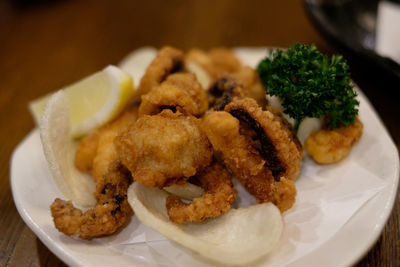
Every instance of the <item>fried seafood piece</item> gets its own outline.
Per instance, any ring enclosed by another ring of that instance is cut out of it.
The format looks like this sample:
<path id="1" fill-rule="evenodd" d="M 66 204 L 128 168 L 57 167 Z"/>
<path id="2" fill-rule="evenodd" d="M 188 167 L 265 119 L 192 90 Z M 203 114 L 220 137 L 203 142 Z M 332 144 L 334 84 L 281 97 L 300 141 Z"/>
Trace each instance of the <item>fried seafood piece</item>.
<path id="1" fill-rule="evenodd" d="M 216 69 L 220 72 L 224 72 L 231 73 L 239 71 L 242 66 L 240 60 L 239 60 L 231 49 L 223 48 L 214 48 L 209 51 L 209 55 Z"/>
<path id="2" fill-rule="evenodd" d="M 138 107 L 134 107 L 125 111 L 116 119 L 109 124 L 101 128 L 94 133 L 82 139 L 75 155 L 75 166 L 83 172 L 90 173 L 96 182 L 106 174 L 109 168 L 110 164 L 114 163 L 118 158 L 113 141 L 116 136 L 123 130 L 136 121 L 138 114 Z"/>
<path id="3" fill-rule="evenodd" d="M 198 109 L 196 104 L 192 98 L 183 90 L 173 85 L 165 83 L 153 88 L 150 92 L 142 96 L 142 101 L 139 107 L 139 115 L 155 115 L 159 113 L 165 109 L 169 109 L 175 112 L 176 111 L 187 114 L 198 114 Z"/>
<path id="4" fill-rule="evenodd" d="M 211 49 L 208 53 L 199 49 L 193 49 L 187 52 L 184 59 L 185 64 L 185 68 L 187 71 L 195 73 L 200 82 L 205 90 L 209 89 L 209 86 L 215 83 L 216 80 L 225 75 L 235 72 L 239 71 L 242 66 L 240 61 L 230 49 L 222 48 Z"/>
<path id="5" fill-rule="evenodd" d="M 200 114 L 204 113 L 208 108 L 207 96 L 204 90 L 194 74 L 190 73 L 175 73 L 177 74 L 172 74 L 168 76 L 164 83 L 173 85 L 185 91 L 194 101 L 197 105 L 198 110 Z"/>
<path id="6" fill-rule="evenodd" d="M 208 104 L 206 94 L 194 75 L 189 73 L 178 73 L 169 75 L 167 78 L 162 84 L 154 88 L 148 93 L 142 96 L 142 101 L 139 110 L 140 114 L 154 115 L 167 108 L 175 111 L 177 110 L 183 113 L 186 113 L 198 116 L 204 113 L 208 108 Z"/>
<path id="7" fill-rule="evenodd" d="M 317 163 L 324 164 L 334 163 L 339 161 L 347 155 L 350 151 L 353 146 L 360 138 L 362 134 L 363 129 L 363 125 L 361 121 L 357 118 L 354 123 L 348 126 L 337 128 L 331 130 L 327 129 L 323 129 L 318 131 L 312 132 L 305 142 L 305 149 L 312 157 Z"/>
<path id="8" fill-rule="evenodd" d="M 235 98 L 240 98 L 244 97 L 243 93 L 243 89 L 237 81 L 231 77 L 222 77 L 216 81 L 207 92 L 209 105 L 211 108 L 212 106 L 214 110 L 219 111 L 224 110 L 225 106 L 231 102 Z"/>
<path id="9" fill-rule="evenodd" d="M 195 74 L 199 82 L 204 90 L 207 90 L 214 81 L 216 73 L 215 72 L 215 67 L 211 59 L 208 54 L 204 51 L 199 49 L 192 49 L 186 53 L 184 59 L 184 68 L 187 72 Z"/>
<path id="10" fill-rule="evenodd" d="M 198 49 L 191 49 L 185 56 L 185 67 L 187 71 L 195 73 L 198 77 L 199 81 L 203 84 L 204 89 L 209 90 L 215 90 L 214 88 L 221 80 L 226 79 L 233 80 L 241 86 L 243 91 L 243 95 L 255 99 L 261 107 L 265 107 L 267 103 L 265 90 L 261 83 L 258 73 L 256 70 L 248 66 L 243 66 L 239 60 L 231 50 L 224 48 L 217 48 L 209 51 L 208 53 Z"/>
<path id="11" fill-rule="evenodd" d="M 208 114 L 204 119 L 202 125 L 215 151 L 219 152 L 225 164 L 232 172 L 246 189 L 255 196 L 258 202 L 273 202 L 282 212 L 290 208 L 295 201 L 296 189 L 293 181 L 283 178 L 278 181 L 276 181 L 271 171 L 266 165 L 266 161 L 260 153 L 257 146 L 254 146 L 254 141 L 251 136 L 240 130 L 240 121 L 227 112 L 223 111 L 219 111 Z"/>
<path id="12" fill-rule="evenodd" d="M 166 109 L 154 116 L 144 115 L 138 118 L 137 122 L 115 139 L 116 148 L 123 164 L 131 171 L 135 181 L 150 187 L 163 187 L 175 182 L 185 180 L 191 176 L 195 175 L 198 170 L 208 166 L 211 161 L 213 152 L 210 144 L 207 138 L 200 128 L 200 120 L 190 115 L 185 115 L 179 112 L 175 113 L 168 109 Z"/>
<path id="13" fill-rule="evenodd" d="M 93 160 L 96 155 L 97 148 L 99 139 L 99 137 L 101 134 L 101 129 L 100 129 L 96 131 L 96 132 L 81 139 L 80 143 L 75 154 L 74 165 L 75 163 L 76 168 L 82 172 L 86 173 L 90 173 L 92 172 L 93 164 Z"/>
<path id="14" fill-rule="evenodd" d="M 222 164 L 215 162 L 199 173 L 196 177 L 200 182 L 205 191 L 201 197 L 196 198 L 190 203 L 184 203 L 181 198 L 175 195 L 169 195 L 166 201 L 166 208 L 171 221 L 179 224 L 189 222 L 200 222 L 206 219 L 218 216 L 228 211 L 237 196 L 237 192 L 233 187 L 231 174 L 228 171 Z"/>
<path id="15" fill-rule="evenodd" d="M 97 183 L 95 195 L 97 202 L 95 207 L 84 212 L 74 207 L 71 201 L 66 201 L 56 198 L 50 207 L 55 227 L 61 232 L 67 235 L 74 235 L 84 239 L 89 239 L 112 234 L 128 220 L 133 213 L 127 199 L 127 187 L 132 183 L 132 178 L 128 170 L 117 161 L 110 168 L 108 173 L 104 176 L 102 180 Z"/>
<path id="16" fill-rule="evenodd" d="M 232 74 L 233 78 L 234 78 L 241 84 L 243 88 L 243 92 L 244 96 L 252 98 L 256 100 L 259 105 L 263 108 L 267 105 L 266 91 L 261 83 L 260 78 L 256 70 L 248 66 L 244 66 L 238 71 Z"/>
<path id="17" fill-rule="evenodd" d="M 253 141 L 252 144 L 265 160 L 266 165 L 271 171 L 275 179 L 279 180 L 280 177 L 285 177 L 289 179 L 294 179 L 298 176 L 300 169 L 300 163 L 302 159 L 302 149 L 299 142 L 293 134 L 287 123 L 283 123 L 284 118 L 276 115 L 269 111 L 264 111 L 257 105 L 256 101 L 250 98 L 237 99 L 225 107 L 225 111 L 229 113 L 240 121 L 241 125 L 240 129 L 243 134 L 250 136 Z"/>
<path id="18" fill-rule="evenodd" d="M 146 71 L 140 82 L 136 95 L 140 96 L 149 92 L 153 87 L 157 86 L 165 80 L 167 76 L 173 73 L 180 71 L 183 67 L 183 60 L 184 56 L 183 52 L 174 48 L 166 46 L 159 50 L 158 54 L 155 59 L 151 62 Z"/>
<path id="19" fill-rule="evenodd" d="M 226 105 L 232 101 L 234 97 L 241 98 L 248 97 L 253 99 L 257 101 L 258 105 L 262 107 L 266 107 L 267 102 L 266 95 L 264 88 L 260 82 L 258 74 L 255 70 L 247 66 L 242 68 L 239 72 L 219 77 L 207 92 L 208 97 L 209 105 L 214 107 L 214 110 L 223 110 Z"/>

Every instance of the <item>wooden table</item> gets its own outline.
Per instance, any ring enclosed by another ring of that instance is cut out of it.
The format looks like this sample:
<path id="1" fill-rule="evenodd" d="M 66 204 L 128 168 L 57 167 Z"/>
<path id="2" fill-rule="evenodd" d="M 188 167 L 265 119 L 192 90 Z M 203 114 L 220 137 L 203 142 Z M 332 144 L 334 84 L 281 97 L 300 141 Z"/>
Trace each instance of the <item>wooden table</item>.
<path id="1" fill-rule="evenodd" d="M 296 42 L 315 43 L 321 50 L 328 53 L 337 52 L 334 47 L 328 44 L 314 29 L 307 18 L 300 0 L 260 1 L 207 1 L 203 0 L 191 1 L 93 1 L 35 1 L 38 3 L 27 5 L 28 0 L 8 1 L 2 0 L 0 6 L 0 189 L 0 266 L 51 266 L 64 265 L 40 241 L 23 222 L 17 212 L 12 199 L 9 183 L 9 166 L 10 156 L 14 148 L 33 127 L 34 123 L 27 110 L 27 105 L 30 100 L 75 81 L 102 68 L 108 64 L 115 64 L 129 52 L 141 46 L 150 45 L 158 47 L 168 44 L 184 49 L 196 46 L 205 49 L 218 46 L 287 46 Z M 356 59 L 350 62 L 355 80 L 365 92 L 377 110 L 392 136 L 398 149 L 400 145 L 400 130 L 398 100 L 390 96 L 390 87 L 399 89 L 380 78 L 368 74 L 368 70 Z M 381 237 L 375 245 L 357 266 L 400 266 L 400 239 L 399 227 L 400 205 L 397 197 L 394 209 Z"/>

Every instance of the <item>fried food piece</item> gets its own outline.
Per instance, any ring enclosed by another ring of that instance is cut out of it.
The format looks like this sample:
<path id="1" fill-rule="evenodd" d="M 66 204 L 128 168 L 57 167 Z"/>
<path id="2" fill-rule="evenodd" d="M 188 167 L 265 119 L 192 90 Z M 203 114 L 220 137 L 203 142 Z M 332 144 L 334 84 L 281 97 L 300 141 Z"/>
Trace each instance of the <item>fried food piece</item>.
<path id="1" fill-rule="evenodd" d="M 266 91 L 261 83 L 260 78 L 256 70 L 248 66 L 244 66 L 238 71 L 231 75 L 241 84 L 243 88 L 243 92 L 244 96 L 252 98 L 256 100 L 259 106 L 263 108 L 267 105 Z"/>
<path id="2" fill-rule="evenodd" d="M 312 157 L 317 163 L 324 164 L 334 163 L 339 161 L 347 155 L 350 151 L 353 146 L 360 138 L 362 134 L 363 129 L 363 125 L 361 121 L 357 118 L 354 123 L 348 126 L 344 127 L 336 128 L 331 130 L 327 129 L 323 129 L 318 131 L 312 132 L 305 142 L 305 149 Z"/>
<path id="3" fill-rule="evenodd" d="M 222 48 L 211 49 L 208 53 L 199 49 L 193 49 L 187 52 L 184 59 L 186 68 L 188 70 L 195 70 L 196 74 L 202 76 L 197 78 L 201 80 L 208 80 L 201 84 L 208 84 L 203 89 L 208 89 L 208 85 L 215 83 L 216 80 L 222 76 L 235 72 L 239 71 L 242 66 L 240 61 L 230 49 Z M 205 71 L 207 73 L 202 73 Z"/>
<path id="4" fill-rule="evenodd" d="M 81 140 L 78 148 L 75 154 L 75 156 L 74 163 L 78 170 L 85 173 L 89 173 L 89 175 L 92 171 L 93 164 L 93 160 L 96 155 L 97 148 L 100 134 L 101 130 L 98 130 L 92 134 L 85 137 Z"/>
<path id="5" fill-rule="evenodd" d="M 113 142 L 114 139 L 120 132 L 131 124 L 135 122 L 138 116 L 138 110 L 136 106 L 130 109 L 123 112 L 119 117 L 109 124 L 101 128 L 91 135 L 82 139 L 75 155 L 75 166 L 81 171 L 92 174 L 96 183 L 99 177 L 101 179 L 107 172 L 111 163 L 118 159 Z"/>
<path id="6" fill-rule="evenodd" d="M 295 202 L 296 198 L 296 193 L 297 193 L 295 185 L 293 181 L 288 179 L 282 178 L 279 182 L 275 182 L 271 184 L 271 202 L 275 204 L 279 209 L 282 213 L 283 212 L 291 208 Z"/>
<path id="7" fill-rule="evenodd" d="M 177 72 L 183 68 L 183 52 L 171 47 L 167 46 L 162 48 L 161 48 L 156 58 L 151 62 L 146 71 L 140 82 L 136 95 L 139 96 L 146 94 L 153 88 L 163 82 L 167 77 L 170 74 Z"/>
<path id="8" fill-rule="evenodd" d="M 139 108 L 139 114 L 156 115 L 163 109 L 169 108 L 175 111 L 177 110 L 181 112 L 198 116 L 202 114 L 207 110 L 208 106 L 206 95 L 200 84 L 197 81 L 193 74 L 185 73 L 179 73 L 171 75 L 160 85 L 152 89 L 149 93 L 142 96 L 142 102 Z"/>
<path id="9" fill-rule="evenodd" d="M 231 50 L 223 48 L 217 48 L 209 51 L 208 53 L 198 49 L 191 49 L 185 56 L 185 65 L 187 70 L 196 73 L 200 81 L 203 80 L 202 84 L 207 84 L 204 89 L 211 91 L 216 89 L 214 88 L 221 80 L 226 79 L 233 80 L 242 87 L 243 95 L 255 99 L 260 106 L 264 108 L 267 103 L 265 90 L 260 81 L 259 75 L 256 70 L 248 66 L 243 66 L 239 60 Z M 221 97 L 221 95 L 214 95 L 214 97 Z M 215 103 L 215 100 L 211 100 L 211 104 Z"/>
<path id="10" fill-rule="evenodd" d="M 225 106 L 231 102 L 235 98 L 243 98 L 243 89 L 236 80 L 230 77 L 222 77 L 216 81 L 214 85 L 208 90 L 208 99 L 210 107 L 213 107 L 214 110 L 219 111 L 224 110 Z"/>
<path id="11" fill-rule="evenodd" d="M 205 117 L 202 125 L 215 151 L 219 152 L 225 164 L 232 172 L 246 189 L 255 196 L 258 202 L 273 202 L 282 212 L 290 208 L 295 201 L 296 191 L 293 181 L 282 179 L 279 181 L 275 181 L 274 177 L 269 169 L 266 165 L 266 161 L 255 146 L 253 145 L 254 141 L 251 136 L 245 133 L 241 133 L 239 120 L 227 112 L 220 111 L 211 113 Z"/>
<path id="12" fill-rule="evenodd" d="M 175 73 L 177 74 L 172 74 L 168 76 L 164 83 L 173 85 L 185 91 L 194 101 L 197 105 L 198 111 L 199 114 L 203 114 L 208 108 L 207 96 L 204 89 L 202 88 L 195 75 L 190 73 Z"/>
<path id="13" fill-rule="evenodd" d="M 142 96 L 142 101 L 140 105 L 139 110 L 140 115 L 155 115 L 159 113 L 165 109 L 169 109 L 175 112 L 176 111 L 187 114 L 196 114 L 198 110 L 197 111 L 197 106 L 193 99 L 183 90 L 180 89 L 175 86 L 168 84 L 162 84 L 152 89 L 149 93 Z"/>
<path id="14" fill-rule="evenodd" d="M 132 180 L 129 172 L 119 162 L 115 147 L 113 142 L 116 136 L 126 127 L 135 122 L 137 115 L 137 108 L 133 108 L 124 112 L 124 113 L 111 123 L 103 127 L 90 136 L 83 138 L 75 156 L 75 164 L 80 171 L 91 172 L 96 183 L 95 199 L 98 201 L 95 207 L 89 210 L 84 213 L 80 210 L 74 207 L 71 201 L 65 201 L 57 198 L 50 207 L 55 226 L 60 231 L 67 235 L 76 235 L 83 239 L 88 239 L 111 234 L 124 224 L 127 219 L 131 216 L 132 212 L 126 198 L 127 189 Z"/>
<path id="15" fill-rule="evenodd" d="M 225 110 L 238 119 L 241 123 L 241 132 L 245 135 L 251 136 L 252 144 L 259 152 L 264 159 L 266 165 L 271 171 L 277 181 L 282 177 L 289 179 L 294 179 L 298 176 L 300 169 L 300 164 L 302 157 L 302 150 L 299 142 L 288 127 L 288 123 L 283 123 L 284 118 L 275 115 L 268 111 L 264 111 L 257 105 L 256 101 L 250 98 L 245 98 L 236 100 L 226 106 Z"/>
<path id="16" fill-rule="evenodd" d="M 219 216 L 229 210 L 237 195 L 237 193 L 232 184 L 231 175 L 221 163 L 214 163 L 203 170 L 200 174 L 196 175 L 205 190 L 202 196 L 194 199 L 191 203 L 187 204 L 182 201 L 180 197 L 173 195 L 168 196 L 166 203 L 167 211 L 171 221 L 179 224 L 189 222 L 200 222 L 206 219 Z"/>
<path id="17" fill-rule="evenodd" d="M 213 64 L 210 58 L 207 53 L 201 50 L 197 49 L 192 49 L 185 55 L 184 62 L 184 67 L 187 72 L 195 74 L 196 77 L 204 90 L 207 90 L 213 82 L 214 78 L 212 72 L 213 74 Z"/>
<path id="18" fill-rule="evenodd" d="M 177 180 L 184 180 L 196 174 L 197 170 L 206 167 L 211 161 L 213 152 L 210 144 L 206 136 L 200 129 L 200 120 L 192 116 L 183 114 L 179 112 L 174 113 L 167 109 L 154 116 L 145 115 L 141 116 L 135 124 L 116 138 L 115 143 L 122 162 L 131 172 L 136 181 L 147 186 L 161 188 Z"/>
<path id="19" fill-rule="evenodd" d="M 247 66 L 242 68 L 239 72 L 233 73 L 229 75 L 224 75 L 218 78 L 214 84 L 210 88 L 207 92 L 208 94 L 209 105 L 214 107 L 214 110 L 223 110 L 226 105 L 232 101 L 234 97 L 242 98 L 247 97 L 254 98 L 261 107 L 265 107 L 267 103 L 266 94 L 264 88 L 260 82 L 259 76 L 255 70 Z"/>
<path id="20" fill-rule="evenodd" d="M 242 66 L 241 62 L 240 61 L 233 52 L 232 50 L 225 48 L 214 48 L 209 51 L 209 55 L 215 67 L 219 73 L 218 74 L 225 72 L 230 73 L 236 72 L 239 71 Z"/>
<path id="21" fill-rule="evenodd" d="M 110 124 L 104 127 L 98 141 L 98 145 L 96 155 L 93 160 L 93 169 L 92 173 L 93 177 L 96 182 L 104 176 L 107 172 L 110 167 L 115 161 L 119 159 L 114 143 L 114 139 L 122 132 L 136 122 L 138 115 L 138 110 L 136 107 L 132 109 L 124 112 L 118 119 L 114 121 Z"/>
<path id="22" fill-rule="evenodd" d="M 82 211 L 74 207 L 71 201 L 66 201 L 56 198 L 50 207 L 55 227 L 61 232 L 67 235 L 74 235 L 84 239 L 90 239 L 114 233 L 120 227 L 129 219 L 132 214 L 132 210 L 127 200 L 127 189 L 132 180 L 130 174 L 119 162 L 115 162 L 110 168 L 109 172 L 103 177 L 102 181 L 97 183 L 95 195 L 97 202 L 96 206 L 83 213 Z"/>

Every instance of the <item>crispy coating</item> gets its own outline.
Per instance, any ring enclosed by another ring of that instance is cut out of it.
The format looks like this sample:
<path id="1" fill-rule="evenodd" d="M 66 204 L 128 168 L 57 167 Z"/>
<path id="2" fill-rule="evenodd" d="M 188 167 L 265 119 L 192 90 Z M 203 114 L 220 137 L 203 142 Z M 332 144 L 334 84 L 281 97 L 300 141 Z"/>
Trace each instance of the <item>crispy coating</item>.
<path id="1" fill-rule="evenodd" d="M 111 123 L 103 127 L 90 136 L 83 138 L 75 156 L 75 164 L 80 171 L 91 172 L 96 183 L 95 199 L 98 201 L 94 208 L 90 209 L 84 213 L 80 210 L 74 207 L 71 201 L 66 201 L 56 198 L 51 207 L 51 211 L 56 228 L 61 232 L 67 235 L 76 235 L 83 239 L 88 239 L 111 234 L 124 224 L 127 219 L 131 216 L 132 212 L 126 198 L 127 189 L 132 180 L 129 173 L 119 162 L 113 140 L 125 128 L 134 123 L 137 117 L 137 108 L 133 108 L 124 112 L 124 113 Z"/>
<path id="2" fill-rule="evenodd" d="M 115 143 L 122 162 L 131 172 L 134 180 L 147 186 L 156 187 L 162 187 L 168 184 L 171 180 L 175 181 L 185 179 L 196 174 L 197 170 L 209 165 L 212 158 L 212 148 L 205 134 L 199 128 L 200 120 L 190 115 L 185 115 L 179 112 L 174 113 L 167 109 L 154 116 L 145 115 L 141 116 L 135 124 L 115 139 Z"/>
<path id="3" fill-rule="evenodd" d="M 71 201 L 66 201 L 56 198 L 50 207 L 55 227 L 61 232 L 67 235 L 74 235 L 84 239 L 90 239 L 114 233 L 120 227 L 131 217 L 132 211 L 127 200 L 127 189 L 130 184 L 132 179 L 129 173 L 120 163 L 116 162 L 110 168 L 108 173 L 103 177 L 102 181 L 97 183 L 95 195 L 97 202 L 94 208 L 90 209 L 83 213 L 82 211 L 74 207 Z"/>
<path id="4" fill-rule="evenodd" d="M 159 50 L 159 52 L 155 59 L 151 62 L 146 71 L 140 82 L 136 95 L 139 96 L 146 94 L 154 87 L 157 86 L 166 79 L 168 75 L 178 71 L 183 67 L 183 52 L 174 48 L 166 46 Z"/>
<path id="5" fill-rule="evenodd" d="M 296 198 L 296 188 L 294 182 L 291 180 L 283 178 L 279 182 L 275 182 L 271 184 L 271 202 L 272 202 L 279 208 L 281 212 L 285 211 L 291 208 L 295 202 Z"/>
<path id="6" fill-rule="evenodd" d="M 138 110 L 136 106 L 123 112 L 119 117 L 109 124 L 101 128 L 94 133 L 82 139 L 75 155 L 75 166 L 81 171 L 92 174 L 95 181 L 102 178 L 107 172 L 110 165 L 118 158 L 116 152 L 113 142 L 114 139 L 120 132 L 131 124 L 135 122 L 138 116 Z"/>
<path id="7" fill-rule="evenodd" d="M 197 106 L 193 99 L 183 90 L 173 85 L 164 83 L 159 86 L 153 88 L 149 93 L 142 96 L 142 101 L 139 108 L 139 115 L 155 115 L 159 113 L 164 109 L 170 109 L 174 111 L 178 111 L 182 113 L 189 114 L 197 114 L 198 112 Z"/>
<path id="8" fill-rule="evenodd" d="M 251 194 L 255 196 L 258 202 L 272 202 L 278 206 L 282 212 L 290 208 L 295 201 L 296 191 L 293 181 L 287 180 L 275 181 L 274 177 L 269 169 L 266 165 L 266 161 L 260 154 L 256 147 L 253 146 L 253 141 L 251 136 L 241 133 L 239 120 L 228 113 L 223 111 L 210 113 L 205 117 L 202 125 L 215 151 L 219 152 L 225 164 L 232 172 L 242 184 Z M 282 182 L 286 185 L 281 185 Z"/>
<path id="9" fill-rule="evenodd" d="M 239 71 L 242 66 L 241 62 L 240 61 L 233 52 L 232 50 L 225 48 L 214 48 L 209 51 L 209 55 L 216 69 L 217 69 L 221 72 L 224 72 L 231 73 Z"/>
<path id="10" fill-rule="evenodd" d="M 208 108 L 207 96 L 204 89 L 202 88 L 195 75 L 190 73 L 175 73 L 177 74 L 172 74 L 168 76 L 164 83 L 171 84 L 185 91 L 194 101 L 197 105 L 198 111 L 199 114 L 203 114 Z"/>
<path id="11" fill-rule="evenodd" d="M 355 122 L 349 126 L 337 128 L 331 130 L 327 129 L 323 129 L 318 131 L 312 132 L 305 142 L 305 149 L 312 157 L 317 163 L 324 164 L 334 163 L 339 161 L 347 155 L 350 151 L 353 146 L 360 138 L 362 134 L 363 129 L 363 125 L 361 121 L 357 118 Z"/>
<path id="12" fill-rule="evenodd" d="M 114 140 L 120 133 L 126 129 L 136 121 L 138 116 L 138 110 L 135 106 L 133 109 L 126 111 L 116 120 L 104 128 L 100 136 L 98 141 L 98 145 L 96 155 L 93 160 L 93 169 L 92 173 L 93 177 L 96 182 L 104 176 L 107 172 L 111 165 L 119 158 L 114 144 Z"/>
<path id="13" fill-rule="evenodd" d="M 180 112 L 190 114 L 197 116 L 202 114 L 208 109 L 208 104 L 206 95 L 200 84 L 197 82 L 196 78 L 193 74 L 185 73 L 177 73 L 171 75 L 160 85 L 152 89 L 149 93 L 142 96 L 142 101 L 139 110 L 139 114 L 155 115 L 163 109 L 167 108 L 180 111 Z"/>
<path id="14" fill-rule="evenodd" d="M 215 90 L 216 85 L 222 80 L 234 80 L 236 84 L 242 88 L 243 95 L 255 99 L 260 106 L 264 108 L 266 106 L 267 102 L 265 89 L 261 83 L 259 76 L 256 70 L 248 66 L 243 66 L 239 60 L 231 50 L 224 48 L 217 48 L 209 51 L 208 53 L 198 49 L 191 49 L 185 56 L 185 64 L 192 63 L 196 63 L 205 71 L 209 74 L 211 80 L 210 83 L 210 88 L 206 88 L 208 91 Z M 212 106 L 216 101 L 216 99 L 211 98 L 209 102 Z M 221 95 L 214 95 L 209 93 L 209 95 L 216 97 L 221 97 Z"/>
<path id="15" fill-rule="evenodd" d="M 267 103 L 266 92 L 261 82 L 257 71 L 249 66 L 244 66 L 238 71 L 231 75 L 241 84 L 243 88 L 243 92 L 244 96 L 252 98 L 256 100 L 260 107 L 264 108 Z"/>
<path id="16" fill-rule="evenodd" d="M 231 50 L 226 48 L 215 48 L 208 52 L 198 49 L 193 49 L 187 52 L 185 56 L 185 60 L 186 64 L 189 62 L 195 62 L 205 70 L 210 76 L 213 81 L 224 75 L 235 72 L 239 71 L 242 66 L 241 62 L 239 60 Z"/>
<path id="17" fill-rule="evenodd" d="M 290 179 L 294 179 L 299 175 L 300 169 L 300 163 L 302 159 L 302 150 L 298 142 L 286 124 L 282 123 L 283 117 L 276 116 L 272 113 L 268 111 L 264 111 L 257 105 L 256 101 L 250 98 L 237 99 L 225 107 L 225 111 L 231 113 L 234 117 L 238 118 L 242 125 L 241 129 L 249 129 L 248 134 L 253 136 L 253 144 L 264 158 L 268 167 L 272 172 L 273 176 L 278 180 L 282 177 Z"/>
<path id="18" fill-rule="evenodd" d="M 233 78 L 228 76 L 226 77 L 222 77 L 216 80 L 216 81 L 210 88 L 207 92 L 209 105 L 215 110 L 218 111 L 224 110 L 225 106 L 231 102 L 235 98 L 243 98 L 243 89 L 241 85 Z"/>
<path id="19" fill-rule="evenodd" d="M 237 193 L 232 184 L 231 175 L 221 163 L 214 163 L 198 174 L 196 176 L 205 190 L 202 196 L 194 199 L 191 203 L 184 203 L 177 195 L 169 195 L 166 201 L 166 208 L 171 221 L 181 224 L 188 222 L 200 222 L 206 219 L 219 216 L 229 210 L 237 195 Z"/>
<path id="20" fill-rule="evenodd" d="M 93 160 L 96 155 L 99 137 L 101 133 L 101 130 L 97 130 L 96 132 L 81 139 L 79 146 L 75 154 L 75 156 L 74 163 L 78 170 L 85 173 L 91 173 L 92 171 L 93 164 Z"/>

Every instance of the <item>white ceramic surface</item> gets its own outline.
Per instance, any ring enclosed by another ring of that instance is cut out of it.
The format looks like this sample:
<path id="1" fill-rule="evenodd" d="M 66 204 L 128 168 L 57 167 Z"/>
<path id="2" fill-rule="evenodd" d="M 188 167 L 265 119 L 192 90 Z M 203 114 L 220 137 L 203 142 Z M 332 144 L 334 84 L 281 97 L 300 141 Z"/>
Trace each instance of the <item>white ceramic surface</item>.
<path id="1" fill-rule="evenodd" d="M 133 246 L 126 245 L 121 239 L 125 233 L 133 234 L 143 227 L 134 216 L 127 228 L 114 237 L 84 241 L 67 237 L 57 231 L 54 227 L 50 213 L 49 206 L 56 197 L 62 197 L 50 174 L 42 150 L 38 130 L 34 129 L 14 151 L 11 162 L 11 187 L 16 206 L 22 218 L 46 246 L 67 264 L 74 266 L 171 266 L 175 264 L 159 252 L 162 248 L 188 255 L 192 255 L 188 251 L 169 241 L 161 240 L 155 232 L 151 242 L 139 241 Z M 280 266 L 348 266 L 360 259 L 376 241 L 382 230 L 392 209 L 396 193 L 399 175 L 399 159 L 397 150 L 386 130 L 366 98 L 360 92 L 360 117 L 364 124 L 364 135 L 355 150 L 339 169 L 330 168 L 330 176 L 341 175 L 339 171 L 355 162 L 380 179 L 384 186 L 358 209 L 343 226 L 327 240 L 298 258 L 281 263 Z M 241 48 L 236 50 L 239 57 L 248 64 L 254 66 L 265 53 L 265 49 Z M 205 266 L 210 264 L 195 257 L 184 260 L 182 266 L 194 265 L 199 266 Z M 256 263 L 263 266 L 268 261 Z M 364 173 L 359 172 L 354 175 L 362 176 Z M 311 163 L 308 171 L 314 167 Z M 303 176 L 303 183 L 307 183 Z M 149 240 L 148 236 L 142 240 Z M 303 164 L 309 164 L 309 160 Z"/>

